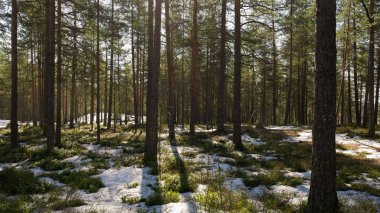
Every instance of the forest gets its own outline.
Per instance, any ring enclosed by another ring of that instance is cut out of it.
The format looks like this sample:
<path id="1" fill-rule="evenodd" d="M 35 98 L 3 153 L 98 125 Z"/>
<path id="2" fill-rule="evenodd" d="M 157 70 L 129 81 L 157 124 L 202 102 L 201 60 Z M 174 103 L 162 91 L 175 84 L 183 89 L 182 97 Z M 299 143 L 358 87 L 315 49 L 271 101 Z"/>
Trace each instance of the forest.
<path id="1" fill-rule="evenodd" d="M 99 0 L 0 0 L 0 213 L 58 212 L 217 213 L 222 212 L 245 213 L 252 212 L 373 213 L 380 212 L 380 127 L 379 123 L 380 65 L 380 2 L 375 0 Z"/>

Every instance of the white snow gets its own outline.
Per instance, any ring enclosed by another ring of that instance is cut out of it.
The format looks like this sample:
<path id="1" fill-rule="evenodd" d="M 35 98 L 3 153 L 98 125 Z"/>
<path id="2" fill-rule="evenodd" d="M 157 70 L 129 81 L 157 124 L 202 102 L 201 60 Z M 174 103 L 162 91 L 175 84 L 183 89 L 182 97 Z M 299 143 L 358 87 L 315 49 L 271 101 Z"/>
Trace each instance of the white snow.
<path id="1" fill-rule="evenodd" d="M 108 154 L 112 156 L 120 156 L 122 153 L 122 147 L 120 146 L 115 149 L 108 147 L 102 147 L 101 145 L 97 144 L 83 144 L 84 148 L 85 148 L 89 151 L 102 155 L 104 154 Z"/>
<path id="2" fill-rule="evenodd" d="M 85 201 L 89 205 L 82 206 L 74 209 L 81 212 L 91 209 L 103 211 L 107 212 L 112 212 L 116 211 L 121 212 L 133 212 L 133 208 L 129 207 L 125 204 L 122 203 L 121 198 L 124 196 L 138 198 L 146 198 L 154 192 L 149 186 L 150 185 L 152 186 L 156 184 L 157 180 L 156 176 L 150 175 L 150 169 L 148 168 L 120 167 L 122 168 L 113 168 L 106 170 L 102 173 L 93 177 L 100 177 L 106 187 L 100 189 L 97 193 L 88 194 L 82 190 L 78 192 L 79 197 Z M 129 188 L 129 183 L 135 183 L 135 182 L 139 183 L 137 187 L 133 188 Z"/>
<path id="3" fill-rule="evenodd" d="M 6 128 L 7 126 L 10 122 L 10 120 L 0 120 L 0 128 Z"/>
<path id="4" fill-rule="evenodd" d="M 284 139 L 279 142 L 289 142 L 294 143 L 303 142 L 307 142 L 312 141 L 312 130 L 304 130 L 299 132 L 298 131 L 298 136 L 291 136 Z"/>
<path id="5" fill-rule="evenodd" d="M 231 179 L 225 180 L 223 185 L 228 189 L 232 191 L 243 190 L 245 191 L 248 190 L 244 183 L 242 178 L 237 178 L 235 179 Z"/>
<path id="6" fill-rule="evenodd" d="M 244 134 L 241 137 L 243 142 L 244 141 L 250 143 L 254 145 L 262 145 L 267 144 L 260 139 L 258 138 L 253 138 L 246 133 Z"/>
<path id="7" fill-rule="evenodd" d="M 64 184 L 60 183 L 60 182 L 53 179 L 49 177 L 42 177 L 39 179 L 43 182 L 54 185 L 55 186 L 62 187 L 60 186 L 65 186 Z"/>
<path id="8" fill-rule="evenodd" d="M 311 178 L 311 171 L 301 172 L 292 172 L 288 171 L 283 174 L 287 177 L 296 177 L 301 178 L 306 180 L 310 180 Z"/>
<path id="9" fill-rule="evenodd" d="M 266 129 L 273 130 L 295 130 L 305 128 L 307 127 L 292 126 L 276 126 L 272 125 L 270 126 L 265 127 Z"/>

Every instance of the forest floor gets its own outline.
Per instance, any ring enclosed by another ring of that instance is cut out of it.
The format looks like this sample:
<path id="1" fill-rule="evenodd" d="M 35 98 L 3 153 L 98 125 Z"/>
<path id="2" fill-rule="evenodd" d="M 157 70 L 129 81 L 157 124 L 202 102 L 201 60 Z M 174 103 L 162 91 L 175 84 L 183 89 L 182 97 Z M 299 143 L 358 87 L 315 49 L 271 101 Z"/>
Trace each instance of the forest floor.
<path id="1" fill-rule="evenodd" d="M 92 132 L 89 125 L 83 125 L 75 129 L 63 129 L 62 136 L 63 148 L 46 153 L 46 144 L 38 128 L 23 126 L 20 131 L 21 149 L 14 151 L 9 146 L 9 129 L 0 129 L 0 212 L 181 212 L 301 212 L 305 209 L 309 188 L 311 172 L 311 127 L 279 126 L 269 126 L 262 130 L 244 124 L 242 138 L 246 149 L 242 152 L 234 150 L 231 131 L 221 134 L 215 133 L 213 129 L 208 130 L 203 126 L 198 126 L 196 136 L 191 137 L 182 128 L 176 128 L 177 141 L 169 143 L 167 130 L 163 126 L 160 132 L 159 167 L 157 173 L 148 167 L 143 167 L 144 133 L 143 127 L 136 128 L 131 124 L 124 126 L 118 126 L 115 132 L 102 130 L 101 143 L 96 145 L 96 132 Z M 366 129 L 348 127 L 338 127 L 336 136 L 337 140 L 337 181 L 338 195 L 342 212 L 380 212 L 380 140 L 365 138 Z"/>

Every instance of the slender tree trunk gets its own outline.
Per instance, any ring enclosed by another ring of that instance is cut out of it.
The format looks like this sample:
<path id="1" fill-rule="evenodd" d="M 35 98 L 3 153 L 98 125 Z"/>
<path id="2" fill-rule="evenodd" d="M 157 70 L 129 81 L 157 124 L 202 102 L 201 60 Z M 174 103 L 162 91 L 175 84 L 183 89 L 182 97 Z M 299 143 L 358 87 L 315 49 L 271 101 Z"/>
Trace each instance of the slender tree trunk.
<path id="1" fill-rule="evenodd" d="M 104 72 L 104 77 L 105 75 L 104 82 L 104 108 L 103 113 L 104 115 L 103 126 L 107 127 L 108 116 L 111 116 L 109 115 L 108 114 L 108 81 L 108 52 L 106 48 L 106 64 Z"/>
<path id="2" fill-rule="evenodd" d="M 190 90 L 191 94 L 190 123 L 190 134 L 193 135 L 195 134 L 195 125 L 197 118 L 197 77 L 198 61 L 197 63 L 198 55 L 198 28 L 197 24 L 198 6 L 197 0 L 193 0 L 192 29 L 192 48 L 191 65 L 191 69 Z"/>
<path id="3" fill-rule="evenodd" d="M 378 59 L 377 64 L 378 62 L 377 70 L 376 87 L 375 104 L 375 125 L 379 124 L 378 123 L 377 121 L 378 115 L 379 95 L 380 79 L 380 49 L 378 49 Z"/>
<path id="4" fill-rule="evenodd" d="M 94 36 L 92 37 L 91 48 L 91 56 L 92 54 L 91 61 L 91 68 L 90 72 L 91 76 L 91 83 L 90 108 L 90 120 L 91 130 L 92 132 L 94 128 L 94 124 L 95 102 L 95 71 L 94 48 Z"/>
<path id="5" fill-rule="evenodd" d="M 287 82 L 288 86 L 287 91 L 286 108 L 285 112 L 284 123 L 286 125 L 290 123 L 291 117 L 291 104 L 292 88 L 293 68 L 293 20 L 291 20 L 290 23 L 290 57 L 289 62 L 290 60 L 289 67 L 289 74 Z M 290 18 L 293 19 L 293 0 L 290 0 Z"/>
<path id="6" fill-rule="evenodd" d="M 17 19 L 18 9 L 17 0 L 12 0 L 12 11 L 11 34 L 11 56 L 12 60 L 11 71 L 11 81 L 12 79 L 11 88 L 11 146 L 15 148 L 18 147 L 18 122 L 17 124 L 18 118 L 18 66 L 17 37 Z"/>
<path id="7" fill-rule="evenodd" d="M 175 116 L 175 110 L 174 89 L 173 85 L 174 75 L 173 54 L 173 50 L 171 36 L 172 30 L 171 32 L 170 19 L 170 7 L 169 0 L 165 0 L 165 19 L 166 35 L 167 57 L 167 62 L 168 84 L 168 96 L 167 105 L 169 136 L 170 140 L 175 140 L 175 132 L 174 128 Z"/>
<path id="8" fill-rule="evenodd" d="M 135 36 L 134 29 L 134 13 L 133 2 L 132 0 L 131 9 L 131 21 L 132 19 L 131 28 L 131 49 L 132 47 L 131 54 L 132 59 L 131 57 L 132 63 L 131 61 L 132 67 L 132 84 L 133 94 L 134 112 L 134 120 L 136 129 L 137 129 L 138 123 L 138 102 L 136 77 L 135 60 L 135 44 L 134 40 Z"/>
<path id="9" fill-rule="evenodd" d="M 317 0 L 316 53 L 316 75 L 315 80 L 316 84 L 315 91 L 315 110 L 313 130 L 313 139 L 312 170 L 310 190 L 308 204 L 308 211 L 317 213 L 321 212 L 338 212 L 338 202 L 336 190 L 335 140 L 336 120 L 336 2 L 328 0 Z"/>
<path id="10" fill-rule="evenodd" d="M 272 7 L 273 11 L 272 18 L 272 46 L 273 72 L 273 91 L 272 114 L 272 122 L 275 126 L 277 123 L 277 106 L 278 102 L 277 97 L 278 93 L 277 88 L 278 87 L 277 82 L 277 62 L 276 43 L 276 39 L 275 20 L 275 0 L 272 0 Z"/>
<path id="11" fill-rule="evenodd" d="M 352 117 L 352 96 L 351 79 L 351 62 L 349 62 L 347 72 L 348 70 L 348 95 L 347 93 L 348 97 L 348 115 L 347 120 L 348 118 L 347 122 L 350 124 L 354 123 L 353 122 Z"/>
<path id="12" fill-rule="evenodd" d="M 76 97 L 77 96 L 76 91 L 76 82 L 77 62 L 77 58 L 76 56 L 78 55 L 77 46 L 77 33 L 76 24 L 73 30 L 73 52 L 74 50 L 72 61 L 72 66 L 71 85 L 70 104 L 70 121 L 69 128 L 74 128 L 74 120 L 76 121 L 77 118 L 76 113 L 77 110 L 76 109 L 77 104 Z M 76 17 L 76 12 L 74 8 L 74 23 L 76 23 Z"/>
<path id="13" fill-rule="evenodd" d="M 240 150 L 244 148 L 242 143 L 241 136 L 241 22 L 240 18 L 241 16 L 240 12 L 241 6 L 241 0 L 235 0 L 235 30 L 234 61 L 234 91 L 233 114 L 233 141 L 236 148 Z"/>
<path id="14" fill-rule="evenodd" d="M 61 123 L 62 119 L 61 116 L 62 112 L 61 108 L 62 104 L 61 105 L 62 93 L 61 89 L 62 85 L 62 28 L 62 17 L 61 0 L 57 0 L 58 8 L 57 24 L 58 22 L 57 29 L 57 109 L 56 132 L 56 144 L 54 144 L 58 147 L 61 147 Z"/>
<path id="15" fill-rule="evenodd" d="M 374 46 L 375 48 L 374 41 L 375 32 L 374 25 L 374 0 L 370 0 L 369 13 L 369 19 L 370 23 L 369 36 L 370 37 L 369 42 L 369 51 L 368 58 L 369 56 L 368 79 L 368 88 L 369 98 L 368 96 L 369 102 L 369 125 L 368 136 L 373 137 L 375 136 L 375 121 L 374 100 L 374 61 L 375 53 Z"/>
<path id="16" fill-rule="evenodd" d="M 225 77 L 226 69 L 226 22 L 227 0 L 222 0 L 221 29 L 220 51 L 220 61 L 218 85 L 217 107 L 217 130 L 221 132 L 224 131 L 225 113 L 226 113 L 225 106 L 226 81 Z"/>
<path id="17" fill-rule="evenodd" d="M 149 16 L 148 27 L 148 31 L 149 39 L 148 44 L 150 44 L 148 48 L 148 57 L 150 54 L 151 58 L 148 58 L 148 65 L 152 69 L 148 69 L 148 76 L 147 99 L 147 108 L 146 131 L 146 143 L 145 141 L 146 148 L 144 157 L 146 164 L 156 166 L 157 164 L 158 126 L 158 103 L 159 87 L 160 67 L 161 35 L 161 18 L 162 0 L 156 0 L 155 16 L 155 20 L 154 33 L 153 30 L 153 0 L 149 0 L 149 7 L 148 11 Z M 153 41 L 154 43 L 149 42 Z"/>
<path id="18" fill-rule="evenodd" d="M 354 13 L 353 18 L 353 30 L 354 34 L 353 39 L 354 37 L 353 50 L 353 65 L 354 77 L 355 103 L 355 115 L 356 125 L 359 126 L 360 126 L 361 122 L 361 115 L 360 108 L 361 104 L 359 102 L 359 94 L 358 81 L 357 60 L 358 62 L 357 53 L 357 40 L 356 17 L 355 10 L 356 6 L 355 5 L 355 0 L 353 4 L 354 11 L 352 12 Z"/>
<path id="19" fill-rule="evenodd" d="M 108 115 L 107 130 L 109 130 L 111 129 L 112 117 L 112 109 L 113 97 L 114 81 L 113 83 L 114 75 L 114 38 L 113 40 L 114 34 L 114 28 L 113 24 L 114 20 L 114 0 L 112 0 L 111 18 L 111 25 L 110 23 L 111 30 L 110 55 L 110 84 L 108 110 Z"/>
<path id="20" fill-rule="evenodd" d="M 45 62 L 44 85 L 44 114 L 45 126 L 47 141 L 47 150 L 52 151 L 54 147 L 54 79 L 54 71 L 55 63 L 54 65 L 55 53 L 55 1 L 47 0 L 45 2 Z"/>
<path id="21" fill-rule="evenodd" d="M 31 32 L 31 53 L 30 51 L 31 57 L 31 66 L 32 84 L 32 118 L 33 126 L 37 126 L 36 109 L 36 97 L 37 99 L 36 92 L 36 86 L 35 73 L 34 56 L 34 49 L 33 36 L 33 32 Z"/>
<path id="22" fill-rule="evenodd" d="M 100 32 L 100 22 L 100 5 L 99 0 L 97 0 L 97 9 L 96 7 L 97 13 L 97 24 L 96 29 L 97 27 L 96 34 L 96 38 L 97 42 L 96 49 L 96 64 L 97 80 L 96 78 L 97 84 L 97 88 L 96 86 L 97 92 L 97 109 L 96 113 L 97 133 L 97 143 L 100 143 L 100 106 L 101 108 L 100 99 L 100 42 L 99 38 Z"/>

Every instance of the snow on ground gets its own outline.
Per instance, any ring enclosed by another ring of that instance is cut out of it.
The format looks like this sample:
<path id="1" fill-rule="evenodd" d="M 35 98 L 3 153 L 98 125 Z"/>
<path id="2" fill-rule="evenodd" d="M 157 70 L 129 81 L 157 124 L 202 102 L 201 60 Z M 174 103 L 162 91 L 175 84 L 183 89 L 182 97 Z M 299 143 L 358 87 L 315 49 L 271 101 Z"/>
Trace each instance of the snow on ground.
<path id="1" fill-rule="evenodd" d="M 262 141 L 262 140 L 258 138 L 253 138 L 251 137 L 246 133 L 241 136 L 243 142 L 244 141 L 250 143 L 253 145 L 262 145 L 266 144 L 266 143 Z"/>
<path id="2" fill-rule="evenodd" d="M 296 177 L 308 180 L 312 179 L 311 178 L 311 171 L 301 172 L 294 172 L 286 171 L 284 175 L 287 177 Z"/>
<path id="3" fill-rule="evenodd" d="M 271 126 L 264 127 L 267 129 L 272 130 L 295 130 L 303 128 L 307 128 L 307 126 L 302 127 L 296 126 L 275 126 L 271 125 Z"/>
<path id="4" fill-rule="evenodd" d="M 307 181 L 301 185 L 295 187 L 282 185 L 276 185 L 268 187 L 262 185 L 252 188 L 249 192 L 250 195 L 254 197 L 260 197 L 265 193 L 269 193 L 274 194 L 280 198 L 288 202 L 293 205 L 299 205 L 302 203 L 307 201 L 310 188 L 310 183 Z M 372 202 L 376 205 L 380 205 L 380 197 L 373 196 L 367 193 L 354 190 L 349 190 L 345 191 L 337 191 L 338 199 L 345 201 L 346 204 L 351 206 L 358 204 L 358 202 L 366 200 L 370 200 Z"/>
<path id="5" fill-rule="evenodd" d="M 1 171 L 5 168 L 11 167 L 15 167 L 19 164 L 17 163 L 0 163 L 0 171 Z"/>
<path id="6" fill-rule="evenodd" d="M 67 162 L 69 162 L 74 164 L 77 169 L 83 170 L 90 169 L 87 167 L 83 165 L 91 161 L 91 159 L 83 159 L 85 158 L 84 156 L 76 155 L 75 156 L 67 158 L 62 161 Z"/>
<path id="7" fill-rule="evenodd" d="M 6 128 L 7 126 L 10 122 L 10 120 L 0 120 L 0 128 Z"/>
<path id="8" fill-rule="evenodd" d="M 360 155 L 366 158 L 371 159 L 380 159 L 380 142 L 375 140 L 367 139 L 357 136 L 351 137 L 346 134 L 338 133 L 336 136 L 336 143 L 339 145 L 348 146 L 346 150 L 337 149 L 337 152 L 348 155 L 353 155 L 355 156 Z M 312 142 L 312 130 L 303 130 L 298 132 L 297 131 L 298 136 L 290 136 L 280 141 L 282 142 L 288 142 L 292 143 L 303 142 Z"/>
<path id="9" fill-rule="evenodd" d="M 114 156 L 119 156 L 121 155 L 123 151 L 121 146 L 120 146 L 116 149 L 108 147 L 104 147 L 98 144 L 83 144 L 83 147 L 87 149 L 87 150 L 101 155 L 106 154 L 108 154 Z"/>
<path id="10" fill-rule="evenodd" d="M 154 186 L 157 182 L 157 177 L 149 174 L 151 169 L 147 168 L 122 167 L 120 168 L 113 168 L 106 170 L 102 173 L 93 177 L 100 177 L 106 187 L 100 189 L 97 193 L 92 193 L 88 194 L 80 189 L 76 194 L 88 204 L 74 209 L 81 212 L 92 210 L 108 212 L 134 212 L 135 206 L 128 206 L 127 204 L 123 204 L 121 199 L 124 195 L 129 198 L 146 198 L 154 192 L 150 186 Z M 137 187 L 131 188 L 130 186 L 131 183 L 138 183 Z"/>
<path id="11" fill-rule="evenodd" d="M 232 191 L 243 190 L 243 191 L 247 191 L 248 189 L 245 185 L 242 178 L 237 178 L 233 179 L 229 179 L 225 180 L 223 185 L 228 189 Z"/>
<path id="12" fill-rule="evenodd" d="M 304 130 L 296 133 L 298 133 L 298 136 L 291 136 L 283 139 L 279 142 L 288 142 L 292 143 L 305 142 L 312 141 L 312 130 Z"/>

